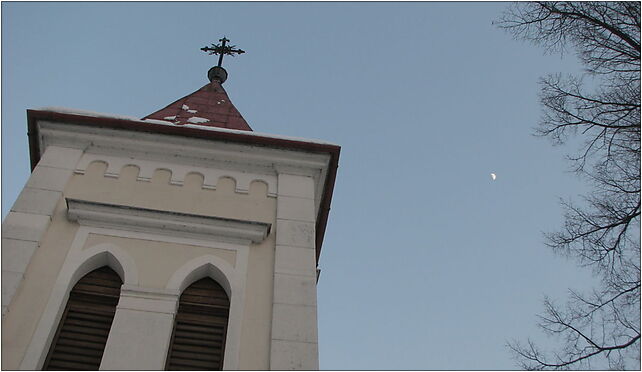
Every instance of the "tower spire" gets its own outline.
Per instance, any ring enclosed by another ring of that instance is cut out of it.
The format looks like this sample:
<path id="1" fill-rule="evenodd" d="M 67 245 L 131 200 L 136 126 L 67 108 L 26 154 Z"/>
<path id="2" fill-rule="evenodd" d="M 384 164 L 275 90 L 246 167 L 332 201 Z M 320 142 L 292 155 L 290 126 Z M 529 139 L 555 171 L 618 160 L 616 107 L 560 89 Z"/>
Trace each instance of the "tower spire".
<path id="1" fill-rule="evenodd" d="M 215 80 L 222 84 L 227 78 L 227 72 L 222 66 L 223 59 L 224 55 L 234 56 L 234 54 L 242 54 L 246 52 L 240 49 L 234 49 L 237 47 L 234 45 L 226 45 L 226 43 L 230 41 L 225 36 L 221 39 L 219 39 L 220 44 L 211 44 L 211 46 L 206 46 L 200 49 L 205 52 L 206 52 L 210 55 L 219 55 L 218 65 L 211 68 L 208 72 L 208 77 L 211 82 Z"/>

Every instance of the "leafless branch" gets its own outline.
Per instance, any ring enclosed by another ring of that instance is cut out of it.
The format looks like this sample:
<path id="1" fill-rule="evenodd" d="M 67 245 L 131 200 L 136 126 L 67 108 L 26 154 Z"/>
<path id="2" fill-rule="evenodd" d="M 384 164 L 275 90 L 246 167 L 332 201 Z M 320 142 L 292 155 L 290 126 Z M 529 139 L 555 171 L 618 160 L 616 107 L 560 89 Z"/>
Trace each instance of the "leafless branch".
<path id="1" fill-rule="evenodd" d="M 592 269 L 600 284 L 589 296 L 572 290 L 566 308 L 560 308 L 548 299 L 539 325 L 546 333 L 559 339 L 560 347 L 546 354 L 529 340 L 525 346 L 515 342 L 508 344 L 520 365 L 527 369 L 612 368 L 640 367 L 640 124 L 640 2 L 526 2 L 511 5 L 496 24 L 519 38 L 543 47 L 549 53 L 565 53 L 573 49 L 584 65 L 586 73 L 581 77 L 553 75 L 542 78 L 540 100 L 544 113 L 535 134 L 553 139 L 554 144 L 565 144 L 572 135 L 584 141 L 569 158 L 574 171 L 591 182 L 593 190 L 581 204 L 562 202 L 565 212 L 562 230 L 546 235 L 548 245 L 558 252 L 574 258 L 582 266 Z M 586 78 L 592 79 L 588 85 L 598 87 L 588 91 L 584 84 Z"/>

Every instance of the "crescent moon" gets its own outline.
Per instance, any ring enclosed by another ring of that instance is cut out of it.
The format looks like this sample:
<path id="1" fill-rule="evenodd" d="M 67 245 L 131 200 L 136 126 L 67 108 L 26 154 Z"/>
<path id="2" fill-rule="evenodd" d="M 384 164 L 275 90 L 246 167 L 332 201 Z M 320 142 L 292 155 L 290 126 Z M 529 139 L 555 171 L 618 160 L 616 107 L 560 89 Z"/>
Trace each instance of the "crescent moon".
<path id="1" fill-rule="evenodd" d="M 491 173 L 491 177 L 493 181 L 494 180 L 496 179 L 496 174 L 495 173 Z"/>

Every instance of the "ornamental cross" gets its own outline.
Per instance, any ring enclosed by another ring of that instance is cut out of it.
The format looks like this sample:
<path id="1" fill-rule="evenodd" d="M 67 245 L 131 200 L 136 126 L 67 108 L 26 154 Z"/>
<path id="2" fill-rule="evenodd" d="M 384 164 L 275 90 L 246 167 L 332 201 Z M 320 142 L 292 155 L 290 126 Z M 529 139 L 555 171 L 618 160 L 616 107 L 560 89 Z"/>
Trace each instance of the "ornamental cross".
<path id="1" fill-rule="evenodd" d="M 210 48 L 208 46 L 201 48 L 202 51 L 207 52 L 211 55 L 215 55 L 215 54 L 219 55 L 218 67 L 221 67 L 224 55 L 229 55 L 234 56 L 234 54 L 242 54 L 246 52 L 239 49 L 235 49 L 236 45 L 227 46 L 225 42 L 231 41 L 225 37 L 222 38 L 218 40 L 222 43 L 220 44 L 211 44 Z"/>

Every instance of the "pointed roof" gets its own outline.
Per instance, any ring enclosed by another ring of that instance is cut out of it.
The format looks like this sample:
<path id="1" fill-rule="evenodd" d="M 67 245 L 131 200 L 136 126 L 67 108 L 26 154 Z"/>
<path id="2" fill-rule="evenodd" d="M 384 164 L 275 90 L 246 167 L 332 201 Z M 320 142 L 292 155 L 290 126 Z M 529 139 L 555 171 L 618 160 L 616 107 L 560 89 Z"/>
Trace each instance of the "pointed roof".
<path id="1" fill-rule="evenodd" d="M 192 124 L 240 130 L 252 131 L 251 128 L 232 103 L 224 89 L 218 81 L 214 80 L 196 91 L 145 117 L 142 119 L 152 119 L 168 121 L 177 125 Z"/>

